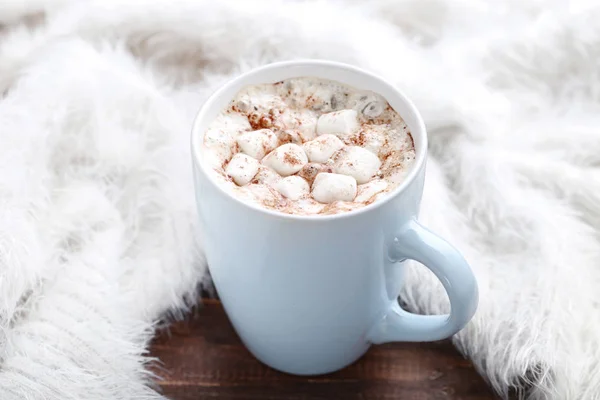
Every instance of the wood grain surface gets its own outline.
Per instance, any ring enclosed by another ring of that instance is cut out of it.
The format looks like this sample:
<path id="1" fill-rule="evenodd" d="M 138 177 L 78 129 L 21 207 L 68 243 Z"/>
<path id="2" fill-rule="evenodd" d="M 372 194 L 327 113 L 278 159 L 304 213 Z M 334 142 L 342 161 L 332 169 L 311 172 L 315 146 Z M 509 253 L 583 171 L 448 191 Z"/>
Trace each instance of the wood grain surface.
<path id="1" fill-rule="evenodd" d="M 158 335 L 151 348 L 151 356 L 156 357 L 161 361 L 154 366 L 154 372 L 161 378 L 158 383 L 163 393 L 172 400 L 215 399 L 219 400 L 258 399 L 312 400 L 317 399 L 372 400 L 395 399 L 420 400 L 488 400 L 496 398 L 473 368 L 470 362 L 462 357 L 448 341 L 432 343 L 399 343 L 372 347 L 364 357 L 354 364 L 336 373 L 318 377 L 297 377 L 278 372 L 258 362 L 243 346 L 228 320 L 219 301 L 214 299 L 205 299 L 202 306 L 197 308 L 186 320 L 176 323 Z"/>

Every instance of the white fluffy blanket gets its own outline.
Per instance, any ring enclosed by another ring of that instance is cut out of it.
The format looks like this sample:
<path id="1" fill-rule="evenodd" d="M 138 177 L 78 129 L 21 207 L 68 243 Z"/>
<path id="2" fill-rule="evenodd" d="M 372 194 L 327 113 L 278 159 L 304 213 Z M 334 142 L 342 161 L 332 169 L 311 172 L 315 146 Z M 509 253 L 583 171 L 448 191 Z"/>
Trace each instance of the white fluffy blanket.
<path id="1" fill-rule="evenodd" d="M 195 215 L 188 142 L 192 117 L 207 95 L 225 80 L 239 72 L 270 61 L 303 57 L 332 59 L 355 64 L 387 77 L 408 93 L 423 112 L 431 137 L 431 152 L 422 215 L 426 224 L 452 241 L 471 262 L 480 283 L 481 304 L 474 321 L 454 341 L 503 397 L 512 389 L 533 399 L 600 399 L 600 33 L 600 6 L 580 2 L 409 0 L 345 1 L 134 1 L 0 0 L 0 333 L 0 399 L 159 399 L 146 368 L 145 350 L 156 322 L 167 312 L 181 311 L 193 300 L 205 270 L 194 234 Z M 422 267 L 413 269 L 403 299 L 410 309 L 436 313 L 447 310 L 446 300 L 437 283 Z"/>

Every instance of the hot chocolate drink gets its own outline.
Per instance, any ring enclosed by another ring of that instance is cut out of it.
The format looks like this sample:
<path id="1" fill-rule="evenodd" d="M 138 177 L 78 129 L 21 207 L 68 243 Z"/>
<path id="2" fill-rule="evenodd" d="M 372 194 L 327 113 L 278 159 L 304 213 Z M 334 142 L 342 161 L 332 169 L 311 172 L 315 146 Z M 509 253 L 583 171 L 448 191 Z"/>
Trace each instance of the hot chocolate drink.
<path id="1" fill-rule="evenodd" d="M 414 162 L 415 152 L 413 140 L 404 121 L 382 96 L 369 91 L 358 90 L 338 82 L 308 77 L 301 77 L 274 83 L 249 86 L 240 91 L 209 127 L 204 136 L 202 153 L 204 162 L 223 188 L 239 199 L 273 210 L 296 215 L 334 214 L 359 208 L 383 198 L 401 183 Z"/>

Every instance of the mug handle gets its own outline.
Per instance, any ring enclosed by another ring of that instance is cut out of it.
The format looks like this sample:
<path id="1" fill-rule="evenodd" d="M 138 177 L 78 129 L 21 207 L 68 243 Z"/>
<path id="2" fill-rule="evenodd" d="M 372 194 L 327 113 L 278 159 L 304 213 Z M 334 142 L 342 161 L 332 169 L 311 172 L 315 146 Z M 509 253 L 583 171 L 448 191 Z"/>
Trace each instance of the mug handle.
<path id="1" fill-rule="evenodd" d="M 463 328 L 474 315 L 478 302 L 478 288 L 474 274 L 461 254 L 451 245 L 446 241 L 421 225 L 415 220 L 410 220 L 397 233 L 388 252 L 389 258 L 394 262 L 410 259 L 420 262 L 432 271 L 442 283 L 449 297 L 452 313 L 443 315 L 420 315 L 411 313 L 402 309 L 397 300 L 393 303 L 392 307 L 378 324 L 372 328 L 366 337 L 371 343 L 378 344 L 397 341 L 406 341 L 419 342 L 440 340 L 451 336 Z"/>

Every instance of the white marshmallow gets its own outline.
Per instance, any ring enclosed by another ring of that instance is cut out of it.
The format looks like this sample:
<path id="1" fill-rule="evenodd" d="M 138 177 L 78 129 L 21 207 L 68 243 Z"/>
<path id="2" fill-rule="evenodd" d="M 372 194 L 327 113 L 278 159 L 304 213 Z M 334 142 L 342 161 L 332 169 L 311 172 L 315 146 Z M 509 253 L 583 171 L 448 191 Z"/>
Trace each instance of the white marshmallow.
<path id="1" fill-rule="evenodd" d="M 214 126 L 220 129 L 221 131 L 230 133 L 246 131 L 251 129 L 251 126 L 246 116 L 242 114 L 236 113 L 232 113 L 230 114 L 220 114 L 214 122 Z"/>
<path id="2" fill-rule="evenodd" d="M 257 173 L 253 178 L 252 183 L 263 184 L 267 185 L 271 187 L 275 188 L 277 183 L 282 179 L 281 176 L 271 169 L 265 166 L 260 165 Z"/>
<path id="3" fill-rule="evenodd" d="M 291 200 L 296 200 L 306 195 L 310 192 L 310 187 L 306 180 L 298 176 L 289 176 L 282 179 L 276 184 L 276 188 L 282 195 Z"/>
<path id="4" fill-rule="evenodd" d="M 252 104 L 250 97 L 251 96 L 245 95 L 241 95 L 243 96 L 240 96 L 238 101 L 235 103 L 235 107 L 240 111 L 245 113 L 246 112 L 250 111 Z"/>
<path id="5" fill-rule="evenodd" d="M 220 167 L 231 158 L 233 151 L 234 139 L 226 132 L 216 129 L 210 129 L 205 133 L 204 140 L 204 145 L 208 151 L 205 152 L 205 156 L 213 166 Z"/>
<path id="6" fill-rule="evenodd" d="M 261 162 L 274 170 L 282 176 L 286 176 L 291 175 L 299 171 L 309 161 L 302 147 L 291 143 L 287 143 L 277 148 L 268 154 Z"/>
<path id="7" fill-rule="evenodd" d="M 302 147 L 311 162 L 325 163 L 335 152 L 344 147 L 344 143 L 336 135 L 326 134 L 317 137 L 316 139 L 305 143 Z"/>
<path id="8" fill-rule="evenodd" d="M 347 138 L 358 130 L 360 126 L 357 117 L 357 111 L 350 109 L 337 111 L 321 115 L 317 122 L 317 135 L 329 134 L 333 134 L 343 139 Z"/>
<path id="9" fill-rule="evenodd" d="M 355 179 L 350 176 L 343 175 L 332 173 L 319 173 L 314 181 L 312 189 L 312 197 L 319 202 L 324 203 L 331 203 L 335 201 L 351 201 L 355 198 L 357 191 L 357 187 Z"/>
<path id="10" fill-rule="evenodd" d="M 300 136 L 301 140 L 297 141 L 293 140 L 294 143 L 301 143 L 305 141 L 311 140 L 316 137 L 316 129 L 317 119 L 313 112 L 306 110 L 291 110 L 287 109 L 278 117 L 287 130 L 294 132 L 296 136 Z"/>
<path id="11" fill-rule="evenodd" d="M 277 135 L 272 131 L 268 129 L 262 129 L 254 131 L 240 133 L 236 140 L 242 152 L 258 160 L 262 159 L 265 155 L 277 147 L 278 141 Z"/>
<path id="12" fill-rule="evenodd" d="M 226 174 L 232 178 L 237 185 L 243 186 L 250 182 L 257 173 L 260 164 L 257 160 L 247 155 L 241 153 L 237 153 L 232 158 L 225 170 Z"/>
<path id="13" fill-rule="evenodd" d="M 359 185 L 357 189 L 357 195 L 354 201 L 358 203 L 367 201 L 377 194 L 388 188 L 388 184 L 385 180 L 375 179 L 365 184 Z"/>
<path id="14" fill-rule="evenodd" d="M 296 129 L 298 130 L 304 141 L 307 141 L 315 138 L 317 134 L 316 133 L 317 118 L 314 115 L 314 114 L 307 110 L 303 110 L 299 112 L 298 123 Z"/>
<path id="15" fill-rule="evenodd" d="M 348 146 L 338 152 L 335 157 L 333 167 L 333 171 L 338 174 L 342 174 L 351 176 L 355 178 L 358 184 L 362 184 L 368 182 L 377 172 L 381 166 L 381 162 L 377 156 L 368 150 L 358 146 Z"/>

